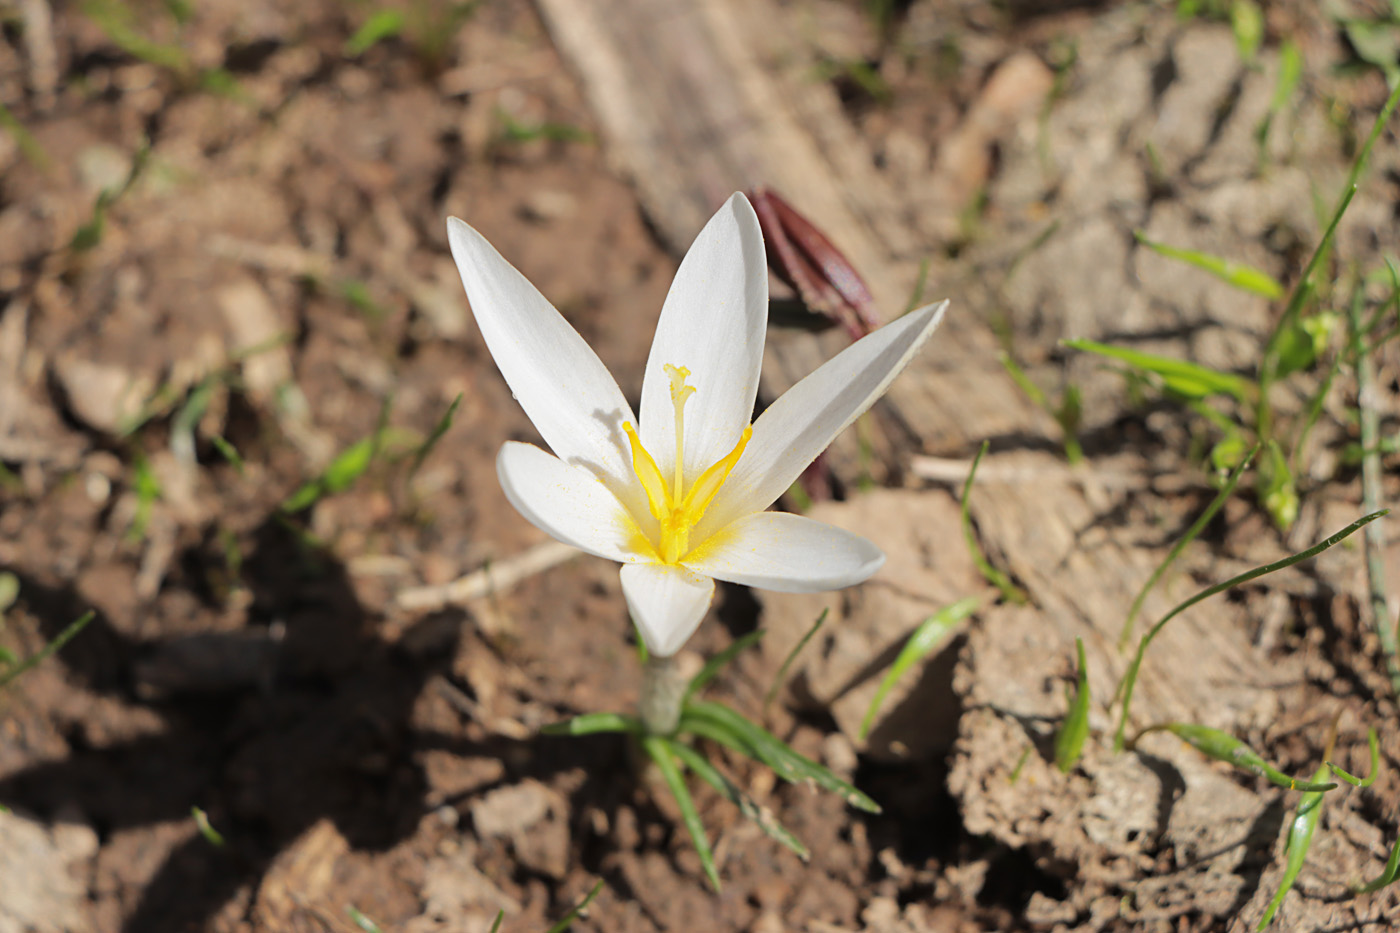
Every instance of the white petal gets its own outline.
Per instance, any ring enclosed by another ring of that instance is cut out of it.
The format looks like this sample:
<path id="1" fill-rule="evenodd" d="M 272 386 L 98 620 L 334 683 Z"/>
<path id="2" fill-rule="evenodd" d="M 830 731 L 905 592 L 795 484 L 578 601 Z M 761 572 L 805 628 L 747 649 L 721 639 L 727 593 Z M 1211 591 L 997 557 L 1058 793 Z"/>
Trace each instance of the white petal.
<path id="1" fill-rule="evenodd" d="M 722 580 L 780 592 L 815 592 L 842 588 L 866 580 L 883 566 L 886 556 L 867 539 L 825 523 L 789 513 L 763 512 L 744 516 L 710 538 L 684 559 L 684 565 L 699 573 Z"/>
<path id="2" fill-rule="evenodd" d="M 610 373 L 583 339 L 525 277 L 509 263 L 474 229 L 455 217 L 448 220 L 449 242 L 474 314 L 490 352 L 515 397 L 554 453 L 567 463 L 586 467 L 626 501 L 630 490 L 640 493 L 632 473 L 630 447 L 620 425 L 633 419 L 631 408 Z"/>
<path id="3" fill-rule="evenodd" d="M 668 478 L 675 465 L 675 420 L 666 365 L 683 366 L 690 371 L 688 383 L 697 389 L 684 409 L 684 472 L 688 482 L 731 451 L 752 418 L 761 364 L 768 308 L 768 276 L 761 230 L 754 210 L 743 195 L 736 193 L 708 222 L 683 259 L 664 304 L 647 363 L 642 392 L 640 438 Z"/>
<path id="4" fill-rule="evenodd" d="M 839 433 L 868 409 L 884 392 L 938 326 L 949 302 L 945 301 L 910 312 L 851 345 L 794 386 L 768 407 L 755 423 L 750 442 L 695 532 L 699 540 L 743 515 L 768 508 Z"/>
<path id="5" fill-rule="evenodd" d="M 506 442 L 497 456 L 497 474 L 508 500 L 532 524 L 559 540 L 600 557 L 624 562 L 639 559 L 640 532 L 624 505 L 586 468 L 568 464 L 536 446 L 519 442 Z"/>
<path id="6" fill-rule="evenodd" d="M 684 568 L 658 563 L 628 563 L 621 568 L 621 581 L 628 608 L 650 653 L 659 657 L 667 657 L 677 652 L 702 621 L 711 602 L 714 590 L 714 581 Z"/>

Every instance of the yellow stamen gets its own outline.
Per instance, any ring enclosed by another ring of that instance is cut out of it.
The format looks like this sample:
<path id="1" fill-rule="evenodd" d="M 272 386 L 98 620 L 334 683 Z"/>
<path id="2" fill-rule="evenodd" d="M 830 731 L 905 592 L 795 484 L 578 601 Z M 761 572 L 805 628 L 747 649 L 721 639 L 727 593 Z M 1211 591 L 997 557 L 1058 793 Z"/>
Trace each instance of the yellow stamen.
<path id="1" fill-rule="evenodd" d="M 633 426 L 629 423 L 624 423 L 623 428 L 630 441 L 634 472 L 640 481 L 647 496 L 651 513 L 659 521 L 664 521 L 664 517 L 671 511 L 670 493 L 666 488 L 664 479 L 655 461 L 643 446 Z"/>
<path id="2" fill-rule="evenodd" d="M 698 522 L 740 458 L 752 434 L 752 425 L 745 427 L 737 444 L 728 455 L 708 468 L 699 478 L 681 504 L 681 510 L 693 516 L 693 522 Z"/>
<path id="3" fill-rule="evenodd" d="M 684 461 L 683 451 L 684 429 L 683 411 L 685 403 L 697 389 L 685 383 L 690 373 L 687 367 L 664 364 L 663 369 L 670 378 L 670 392 L 673 404 L 675 423 L 675 456 L 673 494 L 673 501 L 678 501 L 682 498 L 684 481 L 683 471 Z"/>
<path id="4" fill-rule="evenodd" d="M 659 524 L 659 542 L 652 542 L 657 556 L 664 563 L 676 565 L 691 551 L 690 536 L 692 530 L 698 524 L 741 456 L 752 434 L 752 426 L 746 426 L 734 448 L 723 458 L 706 469 L 698 478 L 687 494 L 684 489 L 683 464 L 683 406 L 695 389 L 684 382 L 690 373 L 683 367 L 668 365 L 664 368 L 671 378 L 671 391 L 676 423 L 676 448 L 673 484 L 669 489 L 655 460 L 643 446 L 633 425 L 625 422 L 623 428 L 630 442 L 634 471 L 646 494 L 650 511 Z"/>

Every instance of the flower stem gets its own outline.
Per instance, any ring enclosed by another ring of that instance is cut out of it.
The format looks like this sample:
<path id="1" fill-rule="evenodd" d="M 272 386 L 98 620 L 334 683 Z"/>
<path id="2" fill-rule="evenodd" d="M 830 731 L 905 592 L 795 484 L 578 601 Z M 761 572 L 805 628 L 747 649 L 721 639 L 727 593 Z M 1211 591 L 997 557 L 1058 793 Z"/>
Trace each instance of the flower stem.
<path id="1" fill-rule="evenodd" d="M 650 734 L 668 736 L 674 733 L 679 723 L 687 682 L 675 657 L 650 656 L 643 669 L 639 714 L 644 730 Z"/>

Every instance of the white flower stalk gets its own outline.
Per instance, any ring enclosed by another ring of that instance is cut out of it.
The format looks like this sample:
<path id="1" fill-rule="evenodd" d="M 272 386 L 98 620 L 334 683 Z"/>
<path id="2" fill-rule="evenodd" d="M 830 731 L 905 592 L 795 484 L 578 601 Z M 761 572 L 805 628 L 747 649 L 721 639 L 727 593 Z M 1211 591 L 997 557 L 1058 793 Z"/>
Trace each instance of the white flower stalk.
<path id="1" fill-rule="evenodd" d="M 857 342 L 790 389 L 751 425 L 767 324 L 768 276 L 759 221 L 744 195 L 735 194 L 710 220 L 684 258 L 664 304 L 644 374 L 640 420 L 597 355 L 544 297 L 475 230 L 455 217 L 447 221 L 451 248 L 484 340 L 513 393 L 553 453 L 521 442 L 506 442 L 497 459 L 498 476 L 509 500 L 526 519 L 550 535 L 589 553 L 622 563 L 621 584 L 630 611 L 651 655 L 664 658 L 677 652 L 706 615 L 717 579 L 778 591 L 807 592 L 841 588 L 863 581 L 880 569 L 885 555 L 866 539 L 805 517 L 767 510 L 831 441 L 878 398 L 937 326 L 948 302 L 915 310 Z"/>

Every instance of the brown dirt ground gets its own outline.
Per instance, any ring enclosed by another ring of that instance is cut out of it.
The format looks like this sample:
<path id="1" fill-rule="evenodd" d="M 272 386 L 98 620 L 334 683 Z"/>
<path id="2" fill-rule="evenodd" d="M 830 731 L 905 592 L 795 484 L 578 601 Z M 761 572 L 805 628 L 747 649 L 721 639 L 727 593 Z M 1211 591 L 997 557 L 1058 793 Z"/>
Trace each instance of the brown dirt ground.
<path id="1" fill-rule="evenodd" d="M 410 19 L 409 32 L 353 58 L 343 45 L 373 9 L 360 3 L 199 2 L 183 27 L 158 3 L 133 4 L 136 31 L 187 50 L 187 63 L 161 68 L 125 52 L 75 6 L 32 2 L 3 22 L 0 97 L 43 153 L 29 157 L 10 134 L 0 140 L 0 567 L 19 577 L 22 594 L 0 637 L 21 654 L 33 651 L 89 606 L 98 614 L 82 636 L 0 698 L 0 802 L 54 829 L 36 842 L 32 864 L 71 874 L 77 888 L 56 894 L 34 929 L 129 932 L 352 930 L 351 904 L 391 931 L 484 930 L 500 908 L 511 930 L 542 930 L 602 877 L 607 885 L 579 930 L 889 930 L 915 904 L 930 930 L 1020 929 L 1028 900 L 1061 884 L 1026 856 L 963 832 L 941 762 L 877 765 L 831 743 L 829 717 L 775 710 L 772 727 L 808 755 L 849 764 L 886 813 L 869 817 L 735 763 L 730 770 L 813 849 L 805 867 L 707 792 L 698 796 L 719 852 L 725 891 L 711 895 L 671 804 L 642 782 L 622 740 L 541 738 L 536 727 L 575 712 L 629 706 L 638 680 L 614 569 L 577 559 L 495 598 L 424 616 L 394 608 L 401 587 L 445 582 L 542 541 L 499 495 L 492 461 L 504 438 L 535 438 L 471 325 L 444 239 L 444 216 L 467 217 L 574 322 L 635 399 L 654 318 L 675 267 L 606 161 L 578 89 L 528 5 L 482 2 L 435 51 L 440 25 Z M 840 76 L 854 118 L 871 137 L 942 132 L 1004 49 L 1073 33 L 1089 12 L 1020 19 L 953 4 L 916 4 L 960 17 L 969 37 L 963 56 L 914 74 L 869 33 L 832 52 L 881 61 L 896 97 L 883 107 Z M 403 460 L 377 462 L 360 482 L 289 519 L 276 506 L 339 451 L 374 432 L 379 419 L 422 438 L 460 393 L 456 421 L 415 476 Z M 692 646 L 707 656 L 754 627 L 759 609 L 749 593 L 729 588 Z M 150 153 L 137 180 L 108 211 L 100 243 L 83 253 L 67 248 L 103 189 L 124 179 L 145 139 Z M 720 695 L 753 710 L 766 685 L 742 666 L 720 683 Z M 200 88 L 204 68 L 226 68 L 239 90 L 226 96 Z M 204 840 L 189 814 L 197 805 L 228 840 L 221 849 Z M 187 399 L 205 387 L 208 407 L 181 426 Z M 162 495 L 143 503 L 139 470 L 157 477 Z M 219 456 L 216 435 L 241 452 L 241 470 Z M 420 3 L 408 15 L 443 16 L 444 4 Z M 237 351 L 285 334 L 243 361 Z M 509 129 L 556 127 L 523 140 Z"/>

